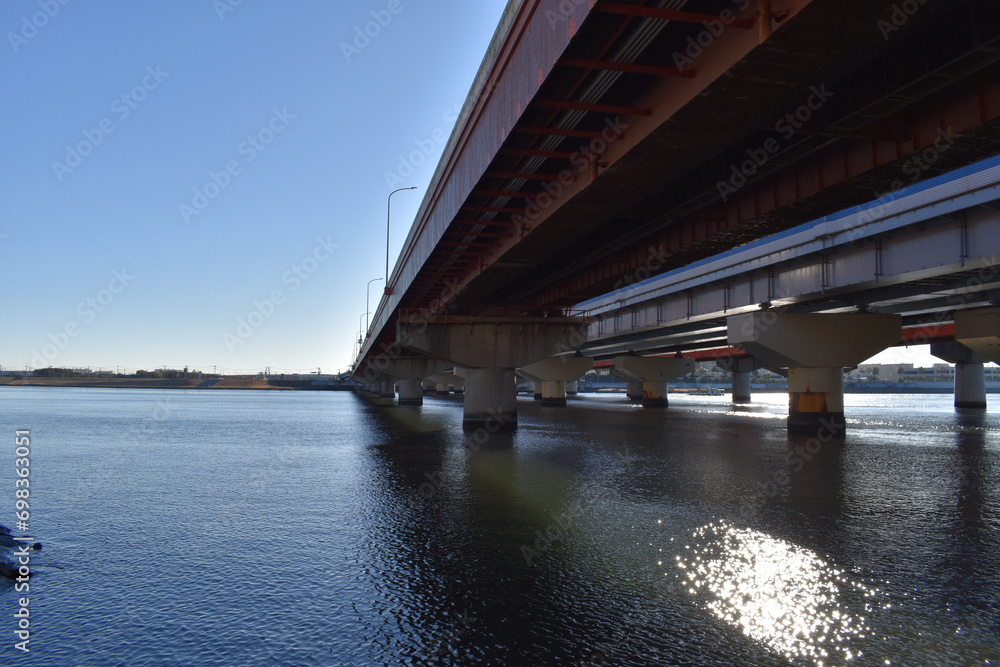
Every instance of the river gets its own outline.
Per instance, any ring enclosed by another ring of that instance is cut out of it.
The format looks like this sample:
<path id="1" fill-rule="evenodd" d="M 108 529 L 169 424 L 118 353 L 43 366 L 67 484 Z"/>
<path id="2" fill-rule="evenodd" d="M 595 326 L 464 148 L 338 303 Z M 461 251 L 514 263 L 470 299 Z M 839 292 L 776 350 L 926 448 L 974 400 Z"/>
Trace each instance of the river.
<path id="1" fill-rule="evenodd" d="M 726 397 L 671 396 L 669 409 L 643 410 L 618 395 L 581 395 L 564 408 L 544 408 L 528 398 L 519 399 L 519 428 L 514 434 L 462 433 L 460 400 L 428 398 L 422 408 L 384 408 L 346 392 L 301 392 L 0 388 L 7 461 L 0 460 L 0 523 L 14 525 L 16 428 L 30 431 L 30 534 L 45 546 L 30 556 L 30 591 L 0 583 L 0 663 L 15 665 L 1000 665 L 1000 415 L 956 414 L 947 395 L 847 395 L 847 436 L 791 436 L 784 429 L 785 395 L 761 394 L 748 406 L 732 406 Z M 30 611 L 29 653 L 16 648 L 17 612 Z"/>

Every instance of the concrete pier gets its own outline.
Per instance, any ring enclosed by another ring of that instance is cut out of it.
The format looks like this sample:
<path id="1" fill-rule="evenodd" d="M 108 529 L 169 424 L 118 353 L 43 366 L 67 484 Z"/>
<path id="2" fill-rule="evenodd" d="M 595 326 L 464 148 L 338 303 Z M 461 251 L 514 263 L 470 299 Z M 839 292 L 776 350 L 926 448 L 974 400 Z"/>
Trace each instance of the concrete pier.
<path id="1" fill-rule="evenodd" d="M 629 382 L 629 398 L 636 400 L 641 400 L 644 407 L 651 408 L 668 407 L 667 390 L 669 380 L 682 376 L 692 371 L 695 366 L 694 360 L 681 357 L 644 357 L 632 355 L 623 355 L 615 358 L 614 372 L 616 376 L 625 379 Z M 638 387 L 633 384 L 641 384 L 641 396 L 635 399 L 633 393 Z"/>
<path id="2" fill-rule="evenodd" d="M 954 384 L 955 400 L 954 404 L 956 409 L 971 409 L 982 410 L 987 408 L 984 364 L 990 360 L 961 343 L 957 342 L 932 343 L 931 348 L 931 354 L 947 362 L 955 364 L 955 373 Z"/>
<path id="3" fill-rule="evenodd" d="M 821 427 L 841 433 L 845 425 L 843 403 L 843 368 L 856 365 L 901 340 L 901 318 L 897 315 L 865 313 L 807 314 L 774 312 L 770 309 L 729 317 L 728 323 L 728 343 L 744 350 L 767 365 L 789 368 L 789 405 L 788 428 L 795 431 L 818 431 Z"/>
<path id="4" fill-rule="evenodd" d="M 418 379 L 400 379 L 399 386 L 398 405 L 404 405 L 419 406 L 423 404 L 423 399 L 422 380 Z"/>
<path id="5" fill-rule="evenodd" d="M 465 387 L 463 429 L 468 430 L 485 429 L 489 432 L 513 430 L 517 425 L 516 394 L 515 372 L 513 368 L 462 368 L 462 374 L 466 382 Z"/>
<path id="6" fill-rule="evenodd" d="M 570 349 L 570 345 L 586 341 L 586 319 L 573 317 L 497 317 L 447 316 L 438 320 L 409 323 L 402 320 L 398 325 L 398 334 L 410 350 L 432 358 L 448 360 L 456 366 L 456 373 L 465 379 L 464 426 L 465 430 L 505 430 L 517 428 L 516 397 L 516 370 Z"/>
<path id="7" fill-rule="evenodd" d="M 518 373 L 524 377 L 533 380 L 536 393 L 535 398 L 541 400 L 543 406 L 554 407 L 566 407 L 567 382 L 575 380 L 592 368 L 593 360 L 579 356 L 555 357 L 541 360 L 525 366 L 518 369 Z"/>

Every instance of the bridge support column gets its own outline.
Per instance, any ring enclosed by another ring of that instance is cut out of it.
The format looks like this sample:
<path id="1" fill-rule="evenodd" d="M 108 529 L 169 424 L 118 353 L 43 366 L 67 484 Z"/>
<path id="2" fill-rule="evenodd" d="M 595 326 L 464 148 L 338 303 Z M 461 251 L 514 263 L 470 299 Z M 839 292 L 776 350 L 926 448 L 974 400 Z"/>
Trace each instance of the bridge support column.
<path id="1" fill-rule="evenodd" d="M 379 385 L 379 398 L 395 398 L 395 387 L 393 381 L 389 380 L 390 381 L 382 381 Z"/>
<path id="2" fill-rule="evenodd" d="M 865 313 L 811 314 L 781 313 L 765 310 L 728 318 L 728 342 L 760 359 L 766 366 L 789 367 L 789 430 L 815 431 L 822 427 L 842 433 L 844 425 L 843 402 L 843 368 L 855 366 L 901 339 L 901 316 Z"/>
<path id="3" fill-rule="evenodd" d="M 454 385 L 456 392 L 463 382 L 462 378 L 453 372 L 440 372 L 426 378 L 435 385 L 435 395 L 444 396 L 451 394 L 450 386 Z"/>
<path id="4" fill-rule="evenodd" d="M 419 406 L 423 404 L 422 379 L 400 379 L 399 384 L 399 388 L 398 405 L 410 405 Z"/>
<path id="5" fill-rule="evenodd" d="M 531 387 L 533 400 L 542 400 L 543 396 L 542 388 L 542 382 L 531 381 Z"/>
<path id="6" fill-rule="evenodd" d="M 789 430 L 802 431 L 815 431 L 825 426 L 838 432 L 842 432 L 845 424 L 843 401 L 843 367 L 823 368 L 802 368 L 790 367 L 789 372 L 789 403 L 788 426 Z"/>
<path id="7" fill-rule="evenodd" d="M 579 392 L 579 384 L 578 380 L 571 380 L 566 383 L 566 391 L 567 395 L 577 395 Z"/>
<path id="8" fill-rule="evenodd" d="M 732 371 L 732 401 L 735 403 L 750 403 L 752 398 L 751 379 L 751 371 Z"/>
<path id="9" fill-rule="evenodd" d="M 624 355 L 615 358 L 614 374 L 629 381 L 630 398 L 633 398 L 632 391 L 639 387 L 633 387 L 633 383 L 641 385 L 641 394 L 638 398 L 646 408 L 667 407 L 668 403 L 667 394 L 668 381 L 684 375 L 692 371 L 695 366 L 694 360 L 681 357 L 643 357 L 632 355 Z"/>
<path id="10" fill-rule="evenodd" d="M 515 372 L 513 368 L 462 368 L 462 375 L 466 380 L 463 426 L 464 430 L 475 430 L 483 427 L 490 432 L 505 430 L 513 430 L 517 424 Z"/>
<path id="11" fill-rule="evenodd" d="M 946 342 L 931 344 L 931 354 L 945 361 L 955 364 L 955 374 L 954 385 L 956 409 L 986 409 L 987 403 L 985 384 L 985 372 L 983 364 L 990 360 L 960 342 Z"/>
<path id="12" fill-rule="evenodd" d="M 751 403 L 751 372 L 761 367 L 760 362 L 752 357 L 735 357 L 737 358 L 724 359 L 717 362 L 720 367 L 730 372 L 732 376 L 732 399 L 734 403 Z"/>
<path id="13" fill-rule="evenodd" d="M 985 370 L 982 363 L 958 363 L 955 367 L 955 408 L 960 409 L 972 409 L 985 410 L 987 406 L 985 383 Z"/>
<path id="14" fill-rule="evenodd" d="M 642 400 L 644 395 L 643 384 L 641 381 L 628 381 L 626 387 L 626 394 L 628 399 L 637 402 Z"/>
<path id="15" fill-rule="evenodd" d="M 664 407 L 668 407 L 668 400 L 667 396 L 668 382 L 651 382 L 647 381 L 642 383 L 643 389 L 642 404 L 644 408 Z"/>
<path id="16" fill-rule="evenodd" d="M 566 407 L 566 381 L 556 380 L 551 381 L 543 381 L 541 384 L 542 388 L 541 397 L 541 405 L 549 407 Z"/>
<path id="17" fill-rule="evenodd" d="M 466 380 L 463 427 L 468 430 L 485 428 L 489 431 L 516 428 L 516 370 L 586 342 L 586 319 L 570 317 L 499 317 L 449 316 L 436 322 L 399 320 L 397 332 L 399 340 L 405 340 L 407 347 L 421 354 L 450 361 L 460 369 L 455 372 Z"/>
<path id="18" fill-rule="evenodd" d="M 566 383 L 579 377 L 593 367 L 593 363 L 591 359 L 580 356 L 556 357 L 545 359 L 525 366 L 518 369 L 519 374 L 534 381 L 536 393 L 540 387 L 542 405 L 552 407 L 566 407 Z"/>

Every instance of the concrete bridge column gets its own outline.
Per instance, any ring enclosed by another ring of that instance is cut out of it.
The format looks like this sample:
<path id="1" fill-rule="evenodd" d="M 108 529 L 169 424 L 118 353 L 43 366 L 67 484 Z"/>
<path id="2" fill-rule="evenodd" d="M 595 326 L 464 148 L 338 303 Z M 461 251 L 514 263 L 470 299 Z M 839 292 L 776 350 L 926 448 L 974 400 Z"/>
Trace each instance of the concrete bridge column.
<path id="1" fill-rule="evenodd" d="M 614 358 L 615 375 L 629 381 L 629 392 L 635 389 L 631 383 L 641 383 L 642 389 L 641 399 L 644 407 L 650 408 L 659 407 L 667 407 L 668 401 L 666 394 L 669 380 L 682 376 L 692 371 L 695 366 L 694 360 L 681 357 L 643 357 L 632 355 L 625 355 Z"/>
<path id="2" fill-rule="evenodd" d="M 840 430 L 844 428 L 843 367 L 823 368 L 814 368 L 790 367 L 789 372 L 789 400 L 788 429 L 793 430 L 814 430 L 828 424 Z"/>
<path id="3" fill-rule="evenodd" d="M 781 313 L 767 310 L 733 316 L 728 319 L 728 342 L 760 359 L 766 366 L 789 368 L 789 430 L 815 431 L 822 428 L 841 433 L 845 425 L 843 407 L 843 368 L 855 366 L 901 339 L 901 316 L 865 313 L 809 314 Z"/>
<path id="4" fill-rule="evenodd" d="M 389 377 L 399 379 L 399 405 L 423 405 L 423 378 L 448 368 L 447 363 L 439 360 L 427 358 L 405 356 L 391 360 L 386 372 Z"/>
<path id="5" fill-rule="evenodd" d="M 642 381 L 627 381 L 626 390 L 626 395 L 628 399 L 637 402 L 642 400 L 644 395 L 644 389 Z"/>
<path id="6" fill-rule="evenodd" d="M 531 383 L 531 388 L 533 400 L 542 400 L 542 383 L 533 381 Z"/>
<path id="7" fill-rule="evenodd" d="M 990 360 L 959 342 L 945 342 L 931 344 L 931 354 L 945 361 L 955 364 L 955 376 L 954 380 L 955 402 L 955 409 L 986 409 L 987 405 L 985 382 L 985 370 L 983 364 Z"/>
<path id="8" fill-rule="evenodd" d="M 380 382 L 379 387 L 379 398 L 395 398 L 395 386 L 393 381 L 388 380 Z"/>
<path id="9" fill-rule="evenodd" d="M 489 432 L 515 429 L 517 424 L 515 372 L 513 368 L 462 368 L 462 375 L 466 381 L 463 429 L 470 430 L 484 428 Z"/>
<path id="10" fill-rule="evenodd" d="M 422 379 L 401 379 L 399 382 L 399 388 L 398 405 L 414 405 L 418 406 L 423 404 Z"/>
<path id="11" fill-rule="evenodd" d="M 541 404 L 548 407 L 566 407 L 566 382 L 561 380 L 542 381 Z"/>
<path id="12" fill-rule="evenodd" d="M 456 389 L 463 384 L 463 379 L 453 372 L 442 372 L 430 376 L 426 379 L 434 383 L 436 395 L 443 396 L 450 394 L 450 386 L 454 385 Z"/>
<path id="13" fill-rule="evenodd" d="M 429 357 L 451 361 L 457 368 L 456 372 L 465 379 L 465 395 L 463 427 L 469 431 L 483 427 L 488 431 L 515 429 L 517 424 L 516 405 L 516 370 L 586 342 L 586 319 L 571 317 L 508 317 L 445 316 L 435 321 L 409 322 L 401 319 L 397 326 L 398 339 L 406 341 L 406 347 Z"/>
<path id="14" fill-rule="evenodd" d="M 750 403 L 752 391 L 751 384 L 752 379 L 751 375 L 752 371 L 731 371 L 732 377 L 732 401 L 735 403 Z"/>
<path id="15" fill-rule="evenodd" d="M 578 380 L 571 380 L 566 383 L 566 391 L 567 395 L 577 395 L 579 392 L 579 384 Z"/>
<path id="16" fill-rule="evenodd" d="M 518 369 L 519 374 L 534 381 L 535 388 L 541 387 L 541 400 L 543 406 L 562 407 L 566 406 L 566 383 L 579 377 L 593 367 L 593 363 L 591 359 L 580 356 L 556 357 L 541 360 Z"/>
<path id="17" fill-rule="evenodd" d="M 975 409 L 986 410 L 987 404 L 985 382 L 985 370 L 982 363 L 957 363 L 955 367 L 955 407 L 959 409 Z"/>
<path id="18" fill-rule="evenodd" d="M 751 403 L 751 373 L 761 367 L 760 361 L 748 356 L 719 360 L 716 364 L 732 374 L 732 399 L 734 403 Z"/>

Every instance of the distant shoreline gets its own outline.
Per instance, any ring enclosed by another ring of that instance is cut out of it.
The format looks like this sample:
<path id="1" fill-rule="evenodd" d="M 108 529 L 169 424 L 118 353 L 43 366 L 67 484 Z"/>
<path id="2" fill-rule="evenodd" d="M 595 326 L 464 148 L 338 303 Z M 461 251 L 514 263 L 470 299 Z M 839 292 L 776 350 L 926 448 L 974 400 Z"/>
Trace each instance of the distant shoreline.
<path id="1" fill-rule="evenodd" d="M 0 376 L 0 387 L 62 387 L 85 388 L 157 389 L 228 390 L 329 391 L 334 390 L 349 391 L 357 388 L 347 383 L 333 384 L 319 384 L 306 380 L 263 380 L 252 378 L 214 378 L 210 379 L 184 378 L 63 378 L 38 377 Z M 845 394 L 949 394 L 955 392 L 951 383 L 941 382 L 928 387 L 928 382 L 916 387 L 907 383 L 894 384 L 882 383 L 865 386 L 848 383 L 845 387 Z M 727 385 L 716 383 L 696 386 L 681 383 L 667 387 L 669 393 L 697 395 L 714 389 L 727 396 L 732 389 Z M 581 393 L 625 393 L 625 387 L 605 387 L 584 388 Z M 787 393 L 787 386 L 753 386 L 752 393 Z M 985 391 L 989 394 L 1000 393 L 1000 387 L 988 385 Z"/>
<path id="2" fill-rule="evenodd" d="M 308 381 L 276 380 L 272 381 L 249 378 L 215 378 L 209 379 L 187 378 L 64 378 L 1 376 L 0 387 L 55 387 L 100 388 L 155 389 L 230 390 L 335 390 L 339 388 L 334 386 L 314 384 Z"/>

